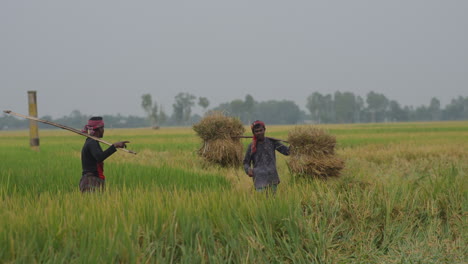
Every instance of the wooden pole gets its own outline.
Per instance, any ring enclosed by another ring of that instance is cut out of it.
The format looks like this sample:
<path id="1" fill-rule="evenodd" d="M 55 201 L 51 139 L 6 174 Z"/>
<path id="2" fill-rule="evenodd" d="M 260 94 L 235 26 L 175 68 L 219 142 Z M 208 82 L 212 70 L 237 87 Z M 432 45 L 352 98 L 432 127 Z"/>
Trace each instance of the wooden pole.
<path id="1" fill-rule="evenodd" d="M 13 112 L 10 110 L 4 110 L 5 113 L 10 114 L 28 119 L 36 121 L 47 124 L 61 128 L 75 133 L 86 137 L 91 138 L 97 141 L 110 146 L 113 145 L 113 144 L 96 137 L 90 135 L 79 130 L 46 120 L 39 119 L 35 117 L 28 116 Z M 120 150 L 133 154 L 137 154 L 136 152 L 123 148 L 118 148 L 116 149 Z"/>
<path id="2" fill-rule="evenodd" d="M 265 137 L 275 141 L 281 141 L 286 143 L 290 143 L 289 142 L 281 139 L 270 137 Z M 253 138 L 253 136 L 232 136 L 232 138 Z"/>
<path id="3" fill-rule="evenodd" d="M 33 120 L 29 120 L 30 142 L 30 146 L 35 150 L 39 150 L 39 142 L 38 125 L 37 121 Z M 36 91 L 28 91 L 28 101 L 29 115 L 33 117 L 38 117 Z"/>

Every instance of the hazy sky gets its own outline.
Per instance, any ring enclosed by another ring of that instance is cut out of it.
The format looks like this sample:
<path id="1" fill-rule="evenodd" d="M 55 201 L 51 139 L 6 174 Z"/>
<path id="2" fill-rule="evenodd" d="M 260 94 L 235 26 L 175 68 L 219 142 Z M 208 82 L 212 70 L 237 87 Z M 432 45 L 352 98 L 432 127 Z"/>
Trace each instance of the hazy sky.
<path id="1" fill-rule="evenodd" d="M 207 97 L 213 106 L 236 99 L 242 99 L 249 93 L 258 101 L 287 99 L 294 101 L 305 110 L 306 98 L 315 91 L 325 94 L 349 91 L 364 97 L 370 91 L 381 93 L 403 105 L 428 105 L 432 97 L 439 98 L 443 106 L 458 96 L 468 96 L 468 0 L 415 0 L 269 1 L 241 0 L 232 1 L 212 0 L 169 1 L 67 0 L 2 0 L 0 6 L 0 108 L 27 114 L 27 90 L 37 90 L 39 116 L 48 115 L 60 117 L 76 109 L 85 114 L 102 114 L 144 115 L 141 105 L 141 96 L 148 92 L 170 115 L 175 95 L 181 92 Z"/>

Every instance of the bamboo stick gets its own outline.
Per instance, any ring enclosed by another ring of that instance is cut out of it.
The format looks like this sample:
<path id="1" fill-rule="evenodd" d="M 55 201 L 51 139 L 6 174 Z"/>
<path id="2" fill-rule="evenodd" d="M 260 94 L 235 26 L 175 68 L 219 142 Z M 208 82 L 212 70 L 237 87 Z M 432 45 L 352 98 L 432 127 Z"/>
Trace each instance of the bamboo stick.
<path id="1" fill-rule="evenodd" d="M 18 113 L 16 113 L 10 110 L 4 110 L 4 114 L 5 113 L 17 116 L 36 121 L 50 125 L 64 129 L 75 133 L 95 140 L 102 143 L 107 145 L 112 146 L 113 144 L 96 137 L 90 135 L 74 128 L 69 127 L 56 123 L 46 120 L 40 119 L 35 117 L 23 115 Z M 116 149 L 120 150 L 133 154 L 137 154 L 136 152 L 123 148 L 118 148 Z"/>
<path id="2" fill-rule="evenodd" d="M 289 142 L 281 139 L 270 137 L 265 137 L 275 141 L 281 141 L 286 143 L 290 143 Z M 232 136 L 232 138 L 253 138 L 253 136 Z"/>

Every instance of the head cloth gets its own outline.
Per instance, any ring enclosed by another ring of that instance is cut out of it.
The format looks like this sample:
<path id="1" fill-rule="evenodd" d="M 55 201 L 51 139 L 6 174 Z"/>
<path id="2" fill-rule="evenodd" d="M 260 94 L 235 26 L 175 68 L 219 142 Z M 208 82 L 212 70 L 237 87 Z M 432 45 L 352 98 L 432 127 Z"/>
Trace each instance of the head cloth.
<path id="1" fill-rule="evenodd" d="M 251 147 L 251 154 L 255 153 L 257 149 L 257 138 L 254 132 L 254 129 L 259 127 L 260 126 L 266 129 L 265 124 L 265 123 L 259 120 L 255 120 L 251 125 L 251 129 L 253 134 L 253 137 Z"/>
<path id="2" fill-rule="evenodd" d="M 95 130 L 101 127 L 104 127 L 104 121 L 101 119 L 103 118 L 95 117 L 88 120 L 88 122 L 84 127 L 82 131 L 83 133 L 87 133 L 91 135 L 93 135 L 95 134 Z"/>

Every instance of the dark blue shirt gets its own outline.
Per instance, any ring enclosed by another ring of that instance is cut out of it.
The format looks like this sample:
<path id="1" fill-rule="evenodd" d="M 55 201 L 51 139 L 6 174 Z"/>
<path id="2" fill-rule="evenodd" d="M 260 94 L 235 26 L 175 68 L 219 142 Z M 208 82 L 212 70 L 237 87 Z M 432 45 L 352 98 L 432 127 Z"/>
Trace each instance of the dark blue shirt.
<path id="1" fill-rule="evenodd" d="M 265 137 L 265 139 L 263 142 L 257 141 L 256 152 L 252 154 L 251 151 L 251 147 L 252 143 L 248 146 L 243 163 L 245 172 L 248 173 L 249 168 L 253 165 L 254 183 L 255 188 L 262 188 L 272 184 L 278 184 L 280 181 L 276 166 L 276 161 L 275 150 L 276 150 L 284 155 L 289 155 L 289 148 L 278 141 L 269 139 Z"/>

